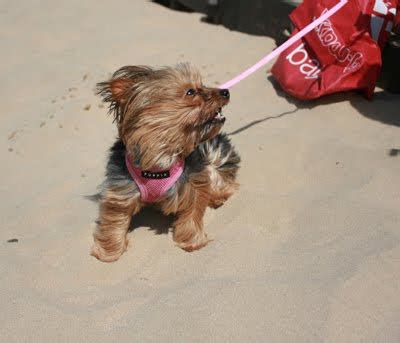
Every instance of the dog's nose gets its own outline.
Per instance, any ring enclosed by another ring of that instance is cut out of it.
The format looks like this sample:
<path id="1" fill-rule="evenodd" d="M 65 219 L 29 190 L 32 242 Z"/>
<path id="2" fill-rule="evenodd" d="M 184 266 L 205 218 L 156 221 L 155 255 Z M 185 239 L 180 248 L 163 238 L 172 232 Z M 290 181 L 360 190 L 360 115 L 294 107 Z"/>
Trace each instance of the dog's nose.
<path id="1" fill-rule="evenodd" d="M 225 98 L 228 99 L 230 98 L 230 93 L 228 89 L 224 89 L 220 90 L 220 95 Z"/>

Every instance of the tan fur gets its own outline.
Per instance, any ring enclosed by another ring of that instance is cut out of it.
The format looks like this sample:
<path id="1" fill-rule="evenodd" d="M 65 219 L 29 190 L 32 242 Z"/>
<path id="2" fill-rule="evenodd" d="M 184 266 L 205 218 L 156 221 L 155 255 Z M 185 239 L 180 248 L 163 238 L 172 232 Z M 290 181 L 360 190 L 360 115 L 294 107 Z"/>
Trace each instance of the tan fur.
<path id="1" fill-rule="evenodd" d="M 100 206 L 100 215 L 98 227 L 94 235 L 94 239 L 95 243 L 92 249 L 91 254 L 97 258 L 105 262 L 112 262 L 118 259 L 121 254 L 126 251 L 128 245 L 127 234 L 130 226 L 131 218 L 134 214 L 138 213 L 142 206 L 138 195 L 134 198 L 121 196 L 117 190 L 110 190 L 101 201 Z"/>
<path id="2" fill-rule="evenodd" d="M 154 168 L 168 168 L 178 159 L 186 159 L 200 143 L 208 141 L 217 135 L 224 122 L 212 121 L 218 109 L 228 104 L 229 98 L 221 96 L 221 90 L 205 87 L 202 83 L 199 73 L 185 64 L 174 68 L 153 69 L 148 67 L 125 67 L 116 72 L 110 81 L 99 84 L 99 92 L 105 100 L 111 103 L 110 110 L 113 114 L 117 123 L 120 137 L 133 160 L 139 160 L 141 170 L 150 170 Z M 202 248 L 210 241 L 203 229 L 203 217 L 207 206 L 216 208 L 224 203 L 233 193 L 237 187 L 235 176 L 237 167 L 225 170 L 218 167 L 224 165 L 228 157 L 210 148 L 206 151 L 209 165 L 201 171 L 190 176 L 187 182 L 174 192 L 159 201 L 157 205 L 166 215 L 175 214 L 173 239 L 183 250 L 190 251 Z M 101 198 L 99 224 L 94 236 L 92 255 L 104 262 L 116 261 L 127 248 L 127 235 L 132 215 L 136 214 L 146 204 L 141 201 L 140 194 L 134 188 L 133 180 L 132 184 L 106 190 Z M 187 94 L 188 89 L 194 89 L 197 93 L 192 96 Z M 235 155 L 237 162 L 239 158 Z"/>

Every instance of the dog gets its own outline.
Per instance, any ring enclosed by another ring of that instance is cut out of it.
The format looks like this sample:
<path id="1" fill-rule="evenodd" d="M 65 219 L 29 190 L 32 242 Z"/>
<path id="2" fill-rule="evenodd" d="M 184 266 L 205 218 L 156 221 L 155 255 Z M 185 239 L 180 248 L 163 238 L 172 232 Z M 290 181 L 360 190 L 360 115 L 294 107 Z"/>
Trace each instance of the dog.
<path id="1" fill-rule="evenodd" d="M 110 80 L 97 84 L 97 92 L 109 106 L 109 113 L 113 115 L 118 128 L 118 139 L 111 148 L 106 171 L 106 179 L 100 188 L 99 199 L 99 217 L 94 235 L 94 244 L 91 250 L 91 255 L 104 262 L 114 262 L 127 250 L 128 242 L 127 236 L 132 217 L 146 206 L 153 205 L 166 215 L 174 214 L 173 239 L 179 247 L 189 252 L 199 249 L 207 245 L 210 241 L 203 229 L 203 217 L 207 207 L 218 208 L 234 193 L 238 186 L 236 181 L 240 158 L 226 135 L 220 132 L 226 119 L 221 110 L 230 101 L 230 92 L 226 89 L 209 88 L 203 85 L 198 71 L 185 62 L 174 67 L 153 68 L 145 66 L 126 66 L 116 71 Z"/>

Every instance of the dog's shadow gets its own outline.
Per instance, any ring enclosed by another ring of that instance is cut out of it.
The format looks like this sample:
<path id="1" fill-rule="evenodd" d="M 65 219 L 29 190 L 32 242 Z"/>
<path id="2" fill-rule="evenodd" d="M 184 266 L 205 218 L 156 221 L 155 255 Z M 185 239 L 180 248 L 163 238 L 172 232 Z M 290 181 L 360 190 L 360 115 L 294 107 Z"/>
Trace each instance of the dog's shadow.
<path id="1" fill-rule="evenodd" d="M 167 216 L 162 213 L 153 207 L 145 207 L 137 214 L 133 216 L 131 222 L 129 230 L 131 232 L 136 229 L 142 227 L 147 228 L 152 231 L 157 235 L 168 234 L 172 226 L 173 222 L 175 218 L 173 215 Z"/>
<path id="2" fill-rule="evenodd" d="M 154 231 L 156 235 L 164 234 L 168 234 L 176 217 L 172 215 L 168 216 L 165 215 L 155 208 L 150 206 L 142 208 L 140 212 L 132 217 L 131 220 L 130 226 L 128 231 L 131 232 L 138 228 L 142 227 L 147 228 L 151 231 Z M 98 203 L 101 197 L 99 193 L 89 195 L 85 195 L 84 198 L 95 203 Z M 99 220 L 95 220 L 96 224 L 99 225 Z"/>

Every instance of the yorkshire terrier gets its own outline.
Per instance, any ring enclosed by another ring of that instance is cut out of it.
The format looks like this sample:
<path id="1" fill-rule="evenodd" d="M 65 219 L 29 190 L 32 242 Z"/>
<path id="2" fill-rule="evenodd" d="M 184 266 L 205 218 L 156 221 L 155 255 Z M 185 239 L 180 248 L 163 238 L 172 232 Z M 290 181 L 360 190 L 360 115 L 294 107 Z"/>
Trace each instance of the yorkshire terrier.
<path id="1" fill-rule="evenodd" d="M 227 89 L 210 88 L 203 85 L 199 73 L 187 64 L 181 64 L 173 68 L 169 67 L 158 69 L 142 66 L 126 66 L 116 71 L 110 80 L 97 85 L 98 94 L 109 104 L 109 110 L 117 124 L 119 137 L 111 149 L 106 171 L 106 179 L 102 185 L 100 193 L 100 213 L 91 254 L 101 261 L 108 262 L 116 261 L 126 251 L 128 243 L 127 234 L 130 227 L 131 218 L 145 206 L 154 205 L 166 215 L 175 214 L 173 238 L 179 247 L 189 252 L 202 248 L 210 241 L 203 229 L 203 217 L 207 207 L 216 208 L 222 205 L 237 189 L 236 177 L 239 166 L 240 158 L 232 146 L 228 137 L 219 133 L 225 121 L 222 109 L 229 102 L 230 94 Z"/>

